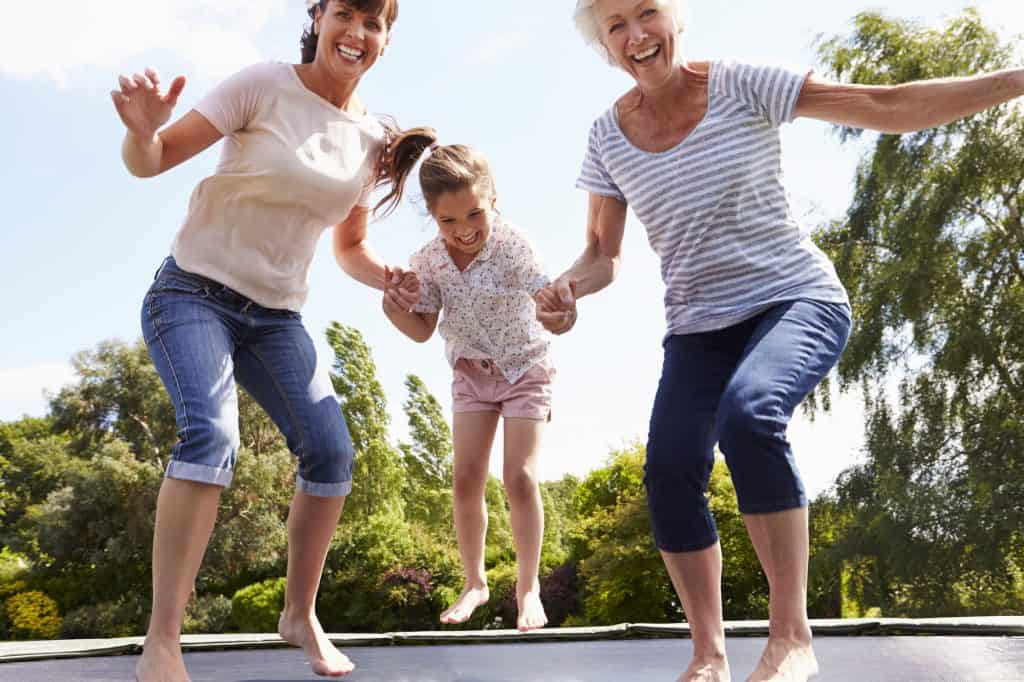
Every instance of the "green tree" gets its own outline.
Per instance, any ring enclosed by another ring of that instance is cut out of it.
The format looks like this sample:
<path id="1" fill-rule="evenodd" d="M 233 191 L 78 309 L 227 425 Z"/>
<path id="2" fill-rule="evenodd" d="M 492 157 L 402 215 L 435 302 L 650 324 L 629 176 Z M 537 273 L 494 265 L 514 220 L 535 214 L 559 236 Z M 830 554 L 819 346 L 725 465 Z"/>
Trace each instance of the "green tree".
<path id="1" fill-rule="evenodd" d="M 408 421 L 412 442 L 400 445 L 405 473 L 403 491 L 404 506 L 407 519 L 422 523 L 435 530 L 446 540 L 454 540 L 452 509 L 453 448 L 450 428 L 439 403 L 419 377 L 411 374 L 406 377 L 407 400 L 402 404 Z"/>
<path id="2" fill-rule="evenodd" d="M 336 392 L 340 400 L 356 454 L 353 477 L 354 488 L 346 503 L 346 518 L 365 519 L 375 514 L 401 509 L 402 474 L 401 455 L 389 442 L 388 435 L 389 418 L 386 397 L 376 375 L 376 368 L 371 351 L 358 330 L 333 321 L 326 332 L 328 342 L 335 355 L 331 377 Z"/>
<path id="3" fill-rule="evenodd" d="M 869 566 L 872 579 L 848 582 L 870 585 L 885 615 L 1019 611 L 1024 605 L 1020 588 L 1021 529 L 1024 525 L 1024 306 L 1024 225 L 1024 112 L 1014 103 L 939 128 L 908 135 L 878 135 L 858 167 L 854 199 L 845 218 L 824 227 L 818 235 L 850 293 L 857 322 L 838 370 L 842 385 L 862 384 L 867 396 L 867 462 L 847 472 L 836 485 L 837 502 L 842 512 L 853 515 L 850 533 L 836 540 L 840 556 L 832 565 Z M 1011 66 L 1015 44 L 1001 41 L 971 9 L 935 29 L 869 12 L 856 16 L 852 33 L 821 42 L 818 53 L 830 77 L 859 83 L 887 85 L 928 78 L 973 74 Z M 897 406 L 890 405 L 885 388 L 894 376 L 900 377 Z M 860 136 L 862 131 L 839 128 L 842 141 Z M 964 587 L 965 577 L 980 590 Z"/>

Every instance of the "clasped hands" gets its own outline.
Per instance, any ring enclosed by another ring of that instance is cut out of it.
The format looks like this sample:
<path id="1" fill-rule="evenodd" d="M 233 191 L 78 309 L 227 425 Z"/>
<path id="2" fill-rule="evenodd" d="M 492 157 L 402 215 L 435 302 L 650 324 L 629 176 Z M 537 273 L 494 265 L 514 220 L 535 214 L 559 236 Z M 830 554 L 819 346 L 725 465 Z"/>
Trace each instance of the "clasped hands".
<path id="1" fill-rule="evenodd" d="M 399 267 L 385 267 L 383 298 L 383 309 L 386 314 L 410 314 L 414 306 L 419 302 L 420 294 L 420 284 L 418 278 L 414 272 L 405 270 Z"/>
<path id="2" fill-rule="evenodd" d="M 557 335 L 563 334 L 572 329 L 577 319 L 576 281 L 563 278 L 559 278 L 552 282 L 546 287 L 538 291 L 534 296 L 536 307 L 536 316 L 539 322 L 550 332 Z"/>

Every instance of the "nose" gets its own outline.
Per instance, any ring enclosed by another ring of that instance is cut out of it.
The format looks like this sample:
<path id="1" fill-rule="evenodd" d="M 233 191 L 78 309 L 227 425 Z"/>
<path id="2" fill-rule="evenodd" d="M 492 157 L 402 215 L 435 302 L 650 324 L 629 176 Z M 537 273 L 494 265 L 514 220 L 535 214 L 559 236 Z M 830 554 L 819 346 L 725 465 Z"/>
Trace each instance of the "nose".
<path id="1" fill-rule="evenodd" d="M 646 31 L 637 23 L 632 23 L 629 27 L 629 39 L 631 43 L 638 44 L 642 43 L 647 37 Z"/>
<path id="2" fill-rule="evenodd" d="M 345 29 L 346 36 L 359 40 L 363 39 L 364 33 L 362 23 L 358 21 L 349 21 Z"/>

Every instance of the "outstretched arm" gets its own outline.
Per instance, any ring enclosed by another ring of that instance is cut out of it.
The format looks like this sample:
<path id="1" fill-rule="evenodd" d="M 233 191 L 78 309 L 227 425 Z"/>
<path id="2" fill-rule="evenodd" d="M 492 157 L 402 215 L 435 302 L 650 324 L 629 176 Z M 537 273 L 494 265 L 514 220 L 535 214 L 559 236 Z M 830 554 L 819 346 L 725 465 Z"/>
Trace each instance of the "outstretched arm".
<path id="1" fill-rule="evenodd" d="M 127 169 L 136 177 L 152 177 L 172 168 L 196 155 L 218 141 L 223 136 L 205 117 L 194 111 L 189 112 L 164 130 L 158 131 L 169 119 L 186 84 L 183 76 L 176 77 L 167 92 L 162 92 L 159 75 L 151 68 L 144 73 L 118 77 L 120 89 L 111 92 L 112 101 L 127 131 L 122 147 L 122 157 Z"/>
<path id="2" fill-rule="evenodd" d="M 576 299 L 604 290 L 614 279 L 618 270 L 628 205 L 613 198 L 591 193 L 589 200 L 586 246 L 582 254 L 572 266 L 549 286 L 536 294 L 538 320 L 552 333 L 561 334 L 572 328 L 576 319 Z"/>
<path id="3" fill-rule="evenodd" d="M 948 124 L 1024 95 L 1024 69 L 1016 68 L 971 77 L 928 80 L 890 86 L 844 84 L 811 77 L 805 82 L 796 106 L 796 115 L 813 118 L 848 127 L 868 129 L 891 134 L 903 134 Z"/>

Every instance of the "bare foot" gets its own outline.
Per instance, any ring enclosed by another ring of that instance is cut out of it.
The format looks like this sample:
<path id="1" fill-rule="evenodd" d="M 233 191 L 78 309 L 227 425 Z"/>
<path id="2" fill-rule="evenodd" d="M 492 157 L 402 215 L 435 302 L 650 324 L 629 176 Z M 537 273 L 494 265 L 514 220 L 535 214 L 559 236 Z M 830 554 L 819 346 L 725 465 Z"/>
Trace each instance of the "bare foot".
<path id="1" fill-rule="evenodd" d="M 310 662 L 313 673 L 322 676 L 337 677 L 346 675 L 353 671 L 355 666 L 347 657 L 337 650 L 327 637 L 315 615 L 288 617 L 282 612 L 279 622 L 278 631 L 280 636 L 291 645 L 302 648 Z"/>
<path id="2" fill-rule="evenodd" d="M 137 682 L 190 682 L 181 653 L 180 646 L 176 643 L 172 646 L 165 646 L 154 643 L 144 645 L 143 652 L 136 666 L 135 675 Z"/>
<path id="3" fill-rule="evenodd" d="M 819 669 L 813 650 L 810 643 L 770 637 L 758 665 L 746 682 L 805 682 L 811 677 L 817 674 Z"/>
<path id="4" fill-rule="evenodd" d="M 728 662 L 724 657 L 694 658 L 685 672 L 678 678 L 678 682 L 731 682 L 731 676 Z"/>
<path id="5" fill-rule="evenodd" d="M 446 624 L 458 624 L 466 622 L 472 615 L 476 608 L 486 603 L 489 598 L 489 590 L 486 586 L 480 587 L 466 587 L 453 606 L 443 612 L 440 617 L 440 622 Z"/>
<path id="6" fill-rule="evenodd" d="M 541 628 L 547 624 L 548 620 L 540 598 L 539 592 L 533 591 L 517 597 L 518 609 L 517 629 L 521 632 L 524 632 Z"/>

